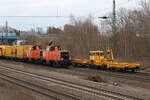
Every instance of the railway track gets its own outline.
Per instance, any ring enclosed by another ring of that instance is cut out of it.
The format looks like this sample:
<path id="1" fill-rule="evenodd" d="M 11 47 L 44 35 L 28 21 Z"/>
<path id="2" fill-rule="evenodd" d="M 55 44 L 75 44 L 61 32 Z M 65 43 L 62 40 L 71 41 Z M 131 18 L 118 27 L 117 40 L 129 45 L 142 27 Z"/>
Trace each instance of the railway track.
<path id="1" fill-rule="evenodd" d="M 115 71 L 107 70 L 103 70 L 101 71 L 100 69 L 101 74 L 103 74 L 107 76 L 111 76 L 110 75 L 117 78 L 124 78 L 125 79 L 138 81 L 143 82 L 150 83 L 150 73 L 146 73 L 136 72 L 135 73 L 129 72 L 123 72 L 117 71 L 113 70 Z M 87 70 L 87 68 L 78 68 L 80 69 L 76 68 L 73 68 L 72 71 L 80 71 L 89 72 L 93 72 L 94 68 L 93 70 Z M 44 65 L 39 65 L 42 66 Z"/>
<path id="2" fill-rule="evenodd" d="M 145 73 L 137 72 L 133 73 L 129 72 L 123 72 L 117 71 L 113 70 L 115 71 L 105 70 L 100 71 L 102 70 L 98 70 L 102 73 L 101 74 L 107 75 L 106 76 L 108 75 L 109 77 L 110 75 L 117 78 L 124 78 L 125 79 L 138 81 L 143 82 L 150 83 L 150 73 Z M 87 68 L 73 68 L 72 71 L 81 71 L 88 72 L 92 72 L 95 70 L 87 70 Z M 44 65 L 39 65 L 42 66 Z"/>
<path id="3" fill-rule="evenodd" d="M 40 86 L 27 81 L 25 81 L 18 79 L 14 77 L 12 77 L 8 75 L 0 73 L 0 78 L 6 81 L 16 85 L 19 86 L 23 87 L 24 88 L 28 89 L 32 91 L 43 95 L 52 99 L 57 100 L 64 100 L 61 98 L 65 98 L 63 97 L 58 96 L 59 95 L 61 95 L 66 96 L 66 94 L 61 93 L 56 91 L 50 90 L 46 88 Z M 67 94 L 67 99 L 68 97 L 71 98 L 67 100 L 75 100 L 73 99 L 77 100 L 81 100 L 79 98 L 69 95 L 68 96 Z M 49 94 L 49 92 L 53 92 L 53 93 L 57 94 L 57 96 L 56 95 L 52 94 Z M 43 92 L 44 91 L 46 92 Z"/>
<path id="4" fill-rule="evenodd" d="M 116 72 L 104 70 L 100 71 L 102 70 L 99 70 L 97 71 L 101 73 L 99 74 L 104 74 L 105 76 L 109 76 L 118 78 L 122 78 L 125 79 L 138 81 L 143 82 L 150 83 L 150 74 L 146 73 L 142 73 L 138 72 L 134 73 L 122 72 L 118 72 L 114 71 Z M 85 72 L 93 72 L 93 70 L 89 70 L 81 68 L 76 68 L 73 70 L 80 71 L 78 70 Z"/>
<path id="5" fill-rule="evenodd" d="M 68 81 L 56 78 L 57 77 L 52 77 L 39 74 L 35 73 L 28 72 L 23 70 L 18 69 L 9 67 L 7 66 L 1 65 L 1 67 L 0 65 L 1 69 L 11 72 L 13 72 L 26 75 L 27 76 L 33 77 L 35 78 L 49 82 L 53 82 L 53 83 L 61 85 L 67 87 L 71 88 L 71 89 L 80 91 L 84 92 L 88 94 L 93 94 L 95 96 L 99 97 L 103 97 L 116 100 L 126 100 L 124 99 L 133 100 L 143 100 L 143 99 L 138 97 L 126 95 L 124 94 L 118 93 L 111 91 L 98 88 L 82 84 L 78 83 L 80 82 L 76 83 L 72 82 L 73 81 Z M 9 76 L 3 73 L 0 73 L 0 75 L 11 78 L 15 80 L 21 81 L 25 83 L 26 83 L 28 82 L 12 77 L 13 76 Z M 58 94 L 59 94 L 71 97 L 72 98 L 74 99 L 72 100 L 79 100 L 81 99 L 74 96 L 68 94 L 62 93 L 64 94 L 60 93 L 55 93 Z M 34 85 L 33 83 L 29 83 L 27 84 Z M 60 99 L 62 98 L 58 98 L 58 100 Z M 42 88 L 44 87 L 39 87 Z M 70 98 L 69 100 L 71 100 Z"/>

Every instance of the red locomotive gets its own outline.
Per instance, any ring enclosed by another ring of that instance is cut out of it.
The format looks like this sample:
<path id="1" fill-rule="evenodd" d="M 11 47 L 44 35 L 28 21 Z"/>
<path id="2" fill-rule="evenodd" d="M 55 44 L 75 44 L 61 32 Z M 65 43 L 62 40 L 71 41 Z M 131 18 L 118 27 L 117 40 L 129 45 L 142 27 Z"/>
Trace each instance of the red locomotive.
<path id="1" fill-rule="evenodd" d="M 70 52 L 66 50 L 63 50 L 62 47 L 61 47 L 57 45 L 53 45 L 53 42 L 50 42 L 48 46 L 47 46 L 45 50 L 43 50 L 41 46 L 37 45 L 30 48 L 29 49 L 27 53 L 27 55 L 28 61 L 32 62 L 36 62 L 40 63 L 49 64 L 53 66 L 60 66 L 64 65 L 66 66 L 71 65 L 71 59 Z"/>
<path id="2" fill-rule="evenodd" d="M 71 59 L 70 52 L 66 50 L 63 50 L 61 46 L 55 45 L 52 46 L 52 42 L 48 45 L 50 46 L 47 46 L 46 50 L 43 51 L 43 60 L 47 63 L 51 65 L 55 65 L 58 66 L 61 65 L 59 66 L 66 65 L 70 65 L 71 63 Z"/>
<path id="3" fill-rule="evenodd" d="M 27 55 L 28 61 L 33 62 L 40 62 L 43 60 L 41 59 L 43 55 L 43 51 L 41 46 L 37 45 L 34 45 L 36 46 L 32 46 L 31 49 L 30 47 L 27 53 Z"/>

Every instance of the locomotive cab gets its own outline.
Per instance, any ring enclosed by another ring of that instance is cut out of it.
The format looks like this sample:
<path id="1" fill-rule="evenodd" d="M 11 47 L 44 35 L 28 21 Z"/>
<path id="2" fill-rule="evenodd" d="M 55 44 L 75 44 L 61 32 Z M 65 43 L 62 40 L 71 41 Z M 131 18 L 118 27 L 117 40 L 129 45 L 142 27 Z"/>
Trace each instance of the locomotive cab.
<path id="1" fill-rule="evenodd" d="M 71 64 L 71 57 L 69 51 L 63 50 L 61 46 L 55 45 L 53 46 L 47 46 L 47 47 L 43 54 L 43 59 L 44 59 L 46 63 L 48 63 L 52 65 L 67 65 Z"/>
<path id="2" fill-rule="evenodd" d="M 89 64 L 93 64 L 102 65 L 102 63 L 104 60 L 104 52 L 102 51 L 90 51 L 89 56 Z"/>
<path id="3" fill-rule="evenodd" d="M 61 51 L 60 54 L 61 60 L 71 60 L 70 55 L 71 54 L 67 51 Z"/>

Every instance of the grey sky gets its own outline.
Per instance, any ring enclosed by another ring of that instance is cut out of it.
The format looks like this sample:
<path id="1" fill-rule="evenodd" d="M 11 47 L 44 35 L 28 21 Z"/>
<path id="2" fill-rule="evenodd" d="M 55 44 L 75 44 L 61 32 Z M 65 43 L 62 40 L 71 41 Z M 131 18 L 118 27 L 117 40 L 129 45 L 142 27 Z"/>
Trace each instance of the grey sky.
<path id="1" fill-rule="evenodd" d="M 72 14 L 77 17 L 80 16 L 87 16 L 90 14 L 95 17 L 99 16 L 103 16 L 112 11 L 112 1 L 114 0 L 0 0 L 0 16 L 56 16 L 57 14 L 57 8 L 58 10 L 58 15 L 61 16 L 68 16 L 71 14 Z M 55 26 L 59 27 L 64 25 L 64 24 L 68 23 L 69 19 L 68 17 L 63 17 L 61 18 L 0 18 L 0 25 L 4 25 L 6 20 L 8 20 L 10 26 L 11 26 L 18 29 L 27 30 L 31 28 L 40 27 Z M 118 4 L 117 9 L 118 9 L 121 7 L 129 8 L 133 8 L 137 6 L 137 2 L 141 0 L 129 0 L 131 2 L 127 2 L 129 1 L 127 0 L 116 0 L 117 6 Z"/>

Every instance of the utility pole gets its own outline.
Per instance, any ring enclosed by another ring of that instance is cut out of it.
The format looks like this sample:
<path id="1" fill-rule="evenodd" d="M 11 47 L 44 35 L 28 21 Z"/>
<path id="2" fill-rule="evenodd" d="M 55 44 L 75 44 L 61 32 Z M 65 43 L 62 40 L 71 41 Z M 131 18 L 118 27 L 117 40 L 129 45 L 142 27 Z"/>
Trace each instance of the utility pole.
<path id="1" fill-rule="evenodd" d="M 3 32 L 5 31 L 2 31 L 2 46 L 4 44 L 3 41 L 4 40 L 3 37 Z"/>
<path id="2" fill-rule="evenodd" d="M 115 38 L 117 38 L 116 27 L 116 4 L 115 0 L 113 0 L 113 9 L 112 16 L 113 14 L 112 19 L 112 34 L 113 32 L 112 37 L 112 48 L 114 52 L 115 55 L 116 51 L 116 43 L 117 39 Z"/>
<path id="3" fill-rule="evenodd" d="M 112 21 L 113 27 L 113 35 L 116 34 L 116 4 L 115 0 L 113 0 L 113 17 Z"/>
<path id="4" fill-rule="evenodd" d="M 6 28 L 5 26 L 6 30 L 6 43 L 4 44 L 8 44 L 8 24 L 7 19 L 5 25 L 6 23 Z"/>

